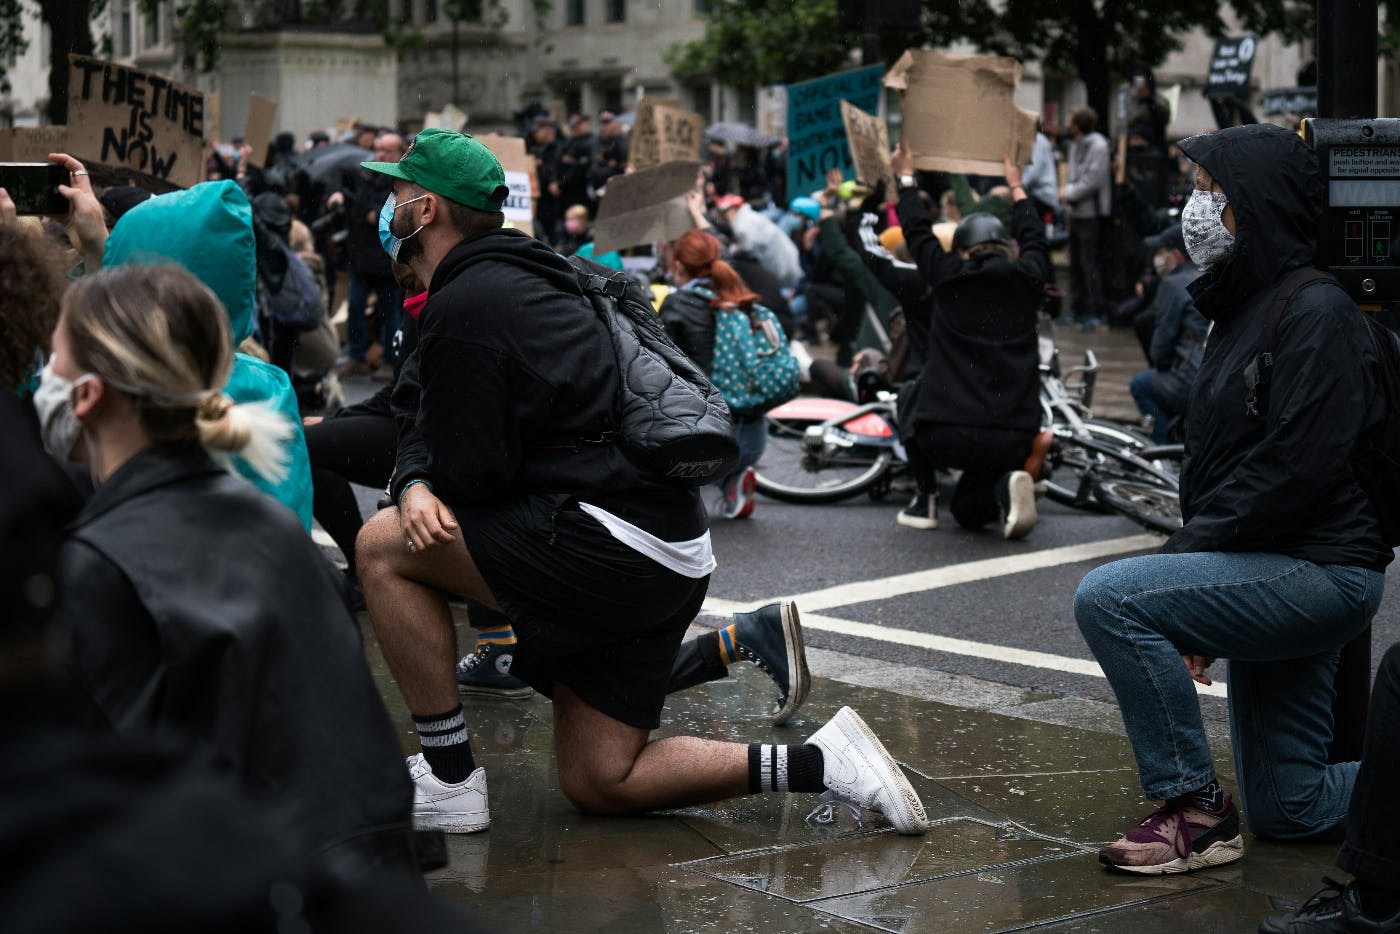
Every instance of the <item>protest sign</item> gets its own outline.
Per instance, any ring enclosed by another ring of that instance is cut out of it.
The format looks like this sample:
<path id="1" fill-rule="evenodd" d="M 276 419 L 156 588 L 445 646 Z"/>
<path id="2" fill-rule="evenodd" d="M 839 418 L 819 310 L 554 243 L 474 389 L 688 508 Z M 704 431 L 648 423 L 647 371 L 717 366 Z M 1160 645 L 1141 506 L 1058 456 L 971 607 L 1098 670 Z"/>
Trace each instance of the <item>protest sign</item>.
<path id="1" fill-rule="evenodd" d="M 1016 165 L 1029 164 L 1039 115 L 1015 106 L 1014 95 L 1022 70 L 1016 59 L 986 55 L 954 55 L 930 50 L 910 49 L 901 56 L 885 79 L 885 86 L 903 91 L 903 140 L 910 150 L 917 168 L 934 171 L 999 176 L 1003 175 L 1003 154 L 1009 154 Z"/>
<path id="2" fill-rule="evenodd" d="M 22 127 L 0 130 L 0 162 L 47 162 L 49 153 L 67 152 L 67 126 L 39 126 L 37 127 Z"/>
<path id="3" fill-rule="evenodd" d="M 220 97 L 219 92 L 210 92 L 205 95 L 205 142 L 216 142 L 222 140 Z"/>
<path id="4" fill-rule="evenodd" d="M 500 161 L 505 174 L 506 185 L 510 190 L 502 209 L 510 225 L 534 236 L 531 179 L 531 160 L 526 151 L 525 140 L 518 138 L 508 137 L 493 133 L 477 137 Z"/>
<path id="5" fill-rule="evenodd" d="M 600 204 L 595 227 L 595 255 L 634 246 L 672 240 L 694 228 L 694 223 L 683 198 L 695 185 L 700 163 L 695 161 L 668 163 L 611 178 Z"/>
<path id="6" fill-rule="evenodd" d="M 263 168 L 272 132 L 277 107 L 277 103 L 256 92 L 250 92 L 248 117 L 245 125 L 244 140 L 251 150 L 247 162 L 258 168 Z"/>
<path id="7" fill-rule="evenodd" d="M 705 124 L 703 116 L 683 110 L 674 102 L 643 98 L 638 104 L 637 119 L 631 135 L 630 156 L 633 167 L 637 169 L 649 168 L 668 162 L 697 160 Z"/>
<path id="8" fill-rule="evenodd" d="M 1213 52 L 1203 93 L 1208 97 L 1217 96 L 1227 96 L 1242 97 L 1248 89 L 1254 59 L 1257 48 L 1257 42 L 1254 36 L 1245 36 L 1241 38 L 1224 38 L 1217 40 Z"/>
<path id="9" fill-rule="evenodd" d="M 872 187 L 882 180 L 886 181 L 886 197 L 892 199 L 897 190 L 893 178 L 888 137 L 888 128 L 885 120 L 876 115 L 871 115 L 842 99 L 840 105 L 847 137 L 855 167 L 856 178 Z"/>
<path id="10" fill-rule="evenodd" d="M 840 104 L 843 99 L 867 113 L 879 111 L 883 66 L 876 65 L 792 85 L 787 88 L 788 182 L 787 190 L 789 198 L 807 194 L 825 186 L 825 173 L 832 168 L 840 169 L 844 178 L 853 178 L 855 171 Z"/>
<path id="11" fill-rule="evenodd" d="M 70 54 L 69 144 L 74 155 L 90 164 L 124 172 L 135 172 L 175 187 L 188 187 L 202 180 L 202 154 L 204 130 L 204 98 L 202 92 L 155 73 L 117 63 Z"/>

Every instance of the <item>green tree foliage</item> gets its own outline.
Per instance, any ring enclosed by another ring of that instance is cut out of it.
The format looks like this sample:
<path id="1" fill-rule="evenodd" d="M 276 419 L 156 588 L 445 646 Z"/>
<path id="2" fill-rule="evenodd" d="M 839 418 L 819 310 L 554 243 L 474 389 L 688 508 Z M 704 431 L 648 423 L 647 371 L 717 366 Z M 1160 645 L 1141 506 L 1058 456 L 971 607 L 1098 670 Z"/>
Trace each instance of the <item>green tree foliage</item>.
<path id="1" fill-rule="evenodd" d="M 678 75 L 716 75 L 724 84 L 736 86 L 791 83 L 828 74 L 850 63 L 851 36 L 842 35 L 837 28 L 836 0 L 710 0 L 705 36 L 667 51 L 666 61 Z M 855 36 L 855 47 L 859 48 L 859 36 Z"/>

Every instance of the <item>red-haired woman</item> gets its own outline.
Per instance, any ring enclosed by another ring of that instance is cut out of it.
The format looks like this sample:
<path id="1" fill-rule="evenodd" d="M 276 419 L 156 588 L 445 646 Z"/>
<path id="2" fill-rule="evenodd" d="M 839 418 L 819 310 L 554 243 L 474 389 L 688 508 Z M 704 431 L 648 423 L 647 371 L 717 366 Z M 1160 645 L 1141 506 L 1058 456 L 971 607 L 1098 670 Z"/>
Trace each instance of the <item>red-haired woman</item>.
<path id="1" fill-rule="evenodd" d="M 673 290 L 662 303 L 660 314 L 667 333 L 701 370 L 707 374 L 713 372 L 717 308 L 738 308 L 748 312 L 759 297 L 721 257 L 721 246 L 713 236 L 701 230 L 691 230 L 662 249 L 662 261 Z M 727 518 L 747 518 L 753 514 L 756 479 L 754 468 L 767 444 L 764 412 L 735 412 L 734 419 L 741 454 L 732 472 L 719 481 L 720 495 L 711 507 L 712 516 Z"/>

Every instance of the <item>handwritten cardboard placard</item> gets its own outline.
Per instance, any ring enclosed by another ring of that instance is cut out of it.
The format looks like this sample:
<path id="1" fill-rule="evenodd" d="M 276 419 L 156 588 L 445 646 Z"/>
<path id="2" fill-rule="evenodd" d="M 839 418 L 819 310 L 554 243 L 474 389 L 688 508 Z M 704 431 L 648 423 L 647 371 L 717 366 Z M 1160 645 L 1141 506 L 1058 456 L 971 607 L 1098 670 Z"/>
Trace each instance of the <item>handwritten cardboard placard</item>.
<path id="1" fill-rule="evenodd" d="M 244 132 L 244 140 L 251 150 L 247 162 L 258 168 L 263 168 L 267 151 L 271 139 L 277 106 L 276 102 L 256 92 L 250 92 L 249 109 Z"/>
<path id="2" fill-rule="evenodd" d="M 987 55 L 954 55 L 925 49 L 908 49 L 885 77 L 885 86 L 903 91 L 903 138 L 912 153 L 916 167 L 927 170 L 996 176 L 1003 175 L 1002 154 L 1010 154 L 1014 163 L 1025 166 L 1030 160 L 1038 114 L 1016 107 L 1013 98 L 1022 73 L 1020 63 L 1013 58 Z"/>
<path id="3" fill-rule="evenodd" d="M 672 240 L 694 228 L 694 223 L 683 198 L 695 185 L 700 163 L 695 161 L 668 163 L 611 178 L 600 204 L 595 227 L 595 255 L 635 246 Z"/>
<path id="4" fill-rule="evenodd" d="M 510 225 L 534 236 L 531 175 L 532 159 L 527 155 L 525 140 L 493 133 L 476 137 L 500 160 L 505 176 L 506 185 L 510 190 L 502 209 Z"/>
<path id="5" fill-rule="evenodd" d="M 787 92 L 788 197 L 808 194 L 825 186 L 825 172 L 836 167 L 847 180 L 855 176 L 855 166 L 847 140 L 840 102 L 844 99 L 867 113 L 879 111 L 883 66 L 875 65 L 788 86 Z"/>
<path id="6" fill-rule="evenodd" d="M 69 144 L 77 158 L 108 168 L 133 171 L 179 187 L 190 187 L 202 179 L 202 153 L 204 130 L 204 97 L 202 92 L 151 72 L 117 63 L 70 54 Z"/>
<path id="7" fill-rule="evenodd" d="M 886 198 L 893 199 L 897 190 L 893 177 L 887 123 L 877 115 L 870 114 L 842 99 L 840 105 L 847 137 L 855 167 L 856 179 L 873 187 L 882 179 L 886 184 Z"/>
<path id="8" fill-rule="evenodd" d="M 67 152 L 67 126 L 39 126 L 37 127 L 22 127 L 0 130 L 0 162 L 47 162 L 49 153 Z"/>
<path id="9" fill-rule="evenodd" d="M 220 101 L 220 96 L 218 92 L 210 92 L 205 95 L 205 142 L 222 142 L 222 131 Z"/>
<path id="10" fill-rule="evenodd" d="M 668 99 L 643 98 L 637 105 L 636 118 L 631 136 L 630 161 L 635 169 L 649 168 L 671 161 L 695 161 L 698 157 L 699 147 L 705 124 L 703 116 L 682 109 L 678 102 Z"/>

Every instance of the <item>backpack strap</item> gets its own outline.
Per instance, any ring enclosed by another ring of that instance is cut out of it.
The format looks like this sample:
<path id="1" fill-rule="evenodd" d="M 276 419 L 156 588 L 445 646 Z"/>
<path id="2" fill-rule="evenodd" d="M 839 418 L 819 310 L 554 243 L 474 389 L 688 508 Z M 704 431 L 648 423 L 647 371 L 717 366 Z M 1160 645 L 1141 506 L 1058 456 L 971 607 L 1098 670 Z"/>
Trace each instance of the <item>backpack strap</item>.
<path id="1" fill-rule="evenodd" d="M 1297 294 L 1307 287 L 1318 282 L 1336 282 L 1332 275 L 1310 266 L 1304 266 L 1291 271 L 1275 284 L 1261 333 L 1258 356 L 1244 370 L 1246 389 L 1246 415 L 1264 416 L 1268 409 L 1268 394 L 1271 380 L 1275 342 L 1283 312 Z"/>

